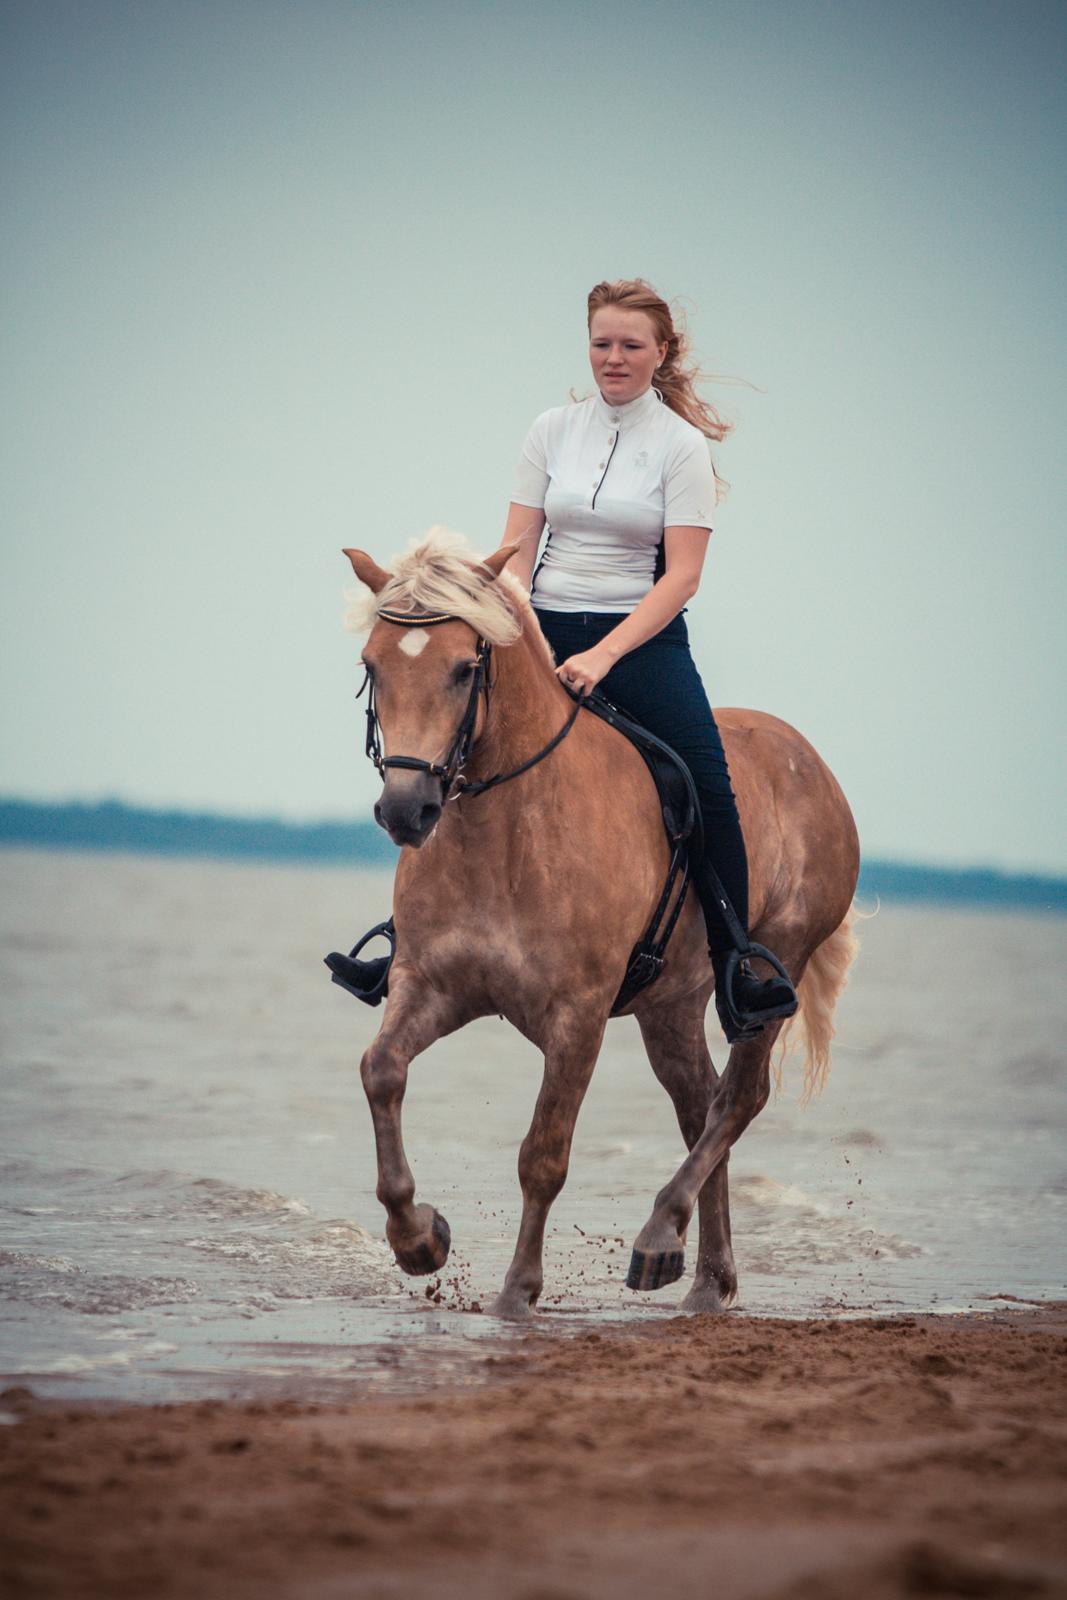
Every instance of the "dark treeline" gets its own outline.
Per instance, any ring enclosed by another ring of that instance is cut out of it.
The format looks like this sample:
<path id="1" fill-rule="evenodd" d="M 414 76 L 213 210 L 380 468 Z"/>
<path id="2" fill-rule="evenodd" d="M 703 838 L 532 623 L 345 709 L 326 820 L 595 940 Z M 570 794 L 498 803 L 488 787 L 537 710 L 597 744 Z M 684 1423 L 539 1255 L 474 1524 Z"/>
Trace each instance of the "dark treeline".
<path id="1" fill-rule="evenodd" d="M 0 801 L 0 844 L 31 844 L 54 848 L 130 851 L 161 854 L 271 860 L 328 861 L 380 865 L 392 863 L 397 852 L 381 829 L 371 821 L 296 824 L 269 818 L 240 818 L 206 814 L 138 809 L 118 802 L 46 804 L 11 800 Z"/>
<path id="2" fill-rule="evenodd" d="M 170 855 L 390 866 L 398 854 L 385 835 L 372 821 L 302 823 L 134 808 L 118 802 L 45 804 L 18 800 L 0 801 L 0 844 L 107 851 L 129 851 Z M 954 869 L 867 859 L 861 871 L 860 892 L 863 897 L 948 904 L 983 904 L 1067 914 L 1067 879 L 996 872 L 990 869 Z"/>

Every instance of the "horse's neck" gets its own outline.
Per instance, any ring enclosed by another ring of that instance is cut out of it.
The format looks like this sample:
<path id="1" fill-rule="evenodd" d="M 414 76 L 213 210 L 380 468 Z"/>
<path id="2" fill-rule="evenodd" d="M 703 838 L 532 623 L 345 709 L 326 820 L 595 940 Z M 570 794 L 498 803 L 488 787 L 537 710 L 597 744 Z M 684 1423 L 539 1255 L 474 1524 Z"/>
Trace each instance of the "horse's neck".
<path id="1" fill-rule="evenodd" d="M 574 705 L 557 680 L 532 615 L 524 618 L 524 633 L 511 645 L 493 647 L 489 714 L 467 769 L 471 777 L 481 777 L 516 766 L 529 759 L 561 729 Z"/>

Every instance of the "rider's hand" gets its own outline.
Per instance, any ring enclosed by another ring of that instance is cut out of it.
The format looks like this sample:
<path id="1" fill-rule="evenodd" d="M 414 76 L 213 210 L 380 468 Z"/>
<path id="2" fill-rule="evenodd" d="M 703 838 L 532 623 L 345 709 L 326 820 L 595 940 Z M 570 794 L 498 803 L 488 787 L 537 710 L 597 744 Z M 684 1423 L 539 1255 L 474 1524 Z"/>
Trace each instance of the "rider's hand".
<path id="1" fill-rule="evenodd" d="M 605 676 L 614 664 L 613 658 L 599 648 L 595 647 L 590 650 L 573 655 L 556 668 L 557 675 L 565 686 L 575 693 L 589 692 Z"/>

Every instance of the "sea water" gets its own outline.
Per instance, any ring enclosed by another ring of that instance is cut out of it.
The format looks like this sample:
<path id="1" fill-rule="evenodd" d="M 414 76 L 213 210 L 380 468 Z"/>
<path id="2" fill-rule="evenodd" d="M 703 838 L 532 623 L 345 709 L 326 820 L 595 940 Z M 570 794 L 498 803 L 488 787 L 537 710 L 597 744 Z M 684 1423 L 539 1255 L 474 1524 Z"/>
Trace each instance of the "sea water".
<path id="1" fill-rule="evenodd" d="M 4 1017 L 0 1168 L 0 1383 L 51 1393 L 154 1399 L 297 1384 L 323 1393 L 360 1379 L 415 1383 L 469 1372 L 471 1352 L 510 1332 L 486 1311 L 509 1262 L 521 1207 L 515 1165 L 540 1082 L 539 1054 L 506 1022 L 488 1018 L 435 1045 L 412 1066 L 403 1130 L 420 1197 L 437 1205 L 452 1225 L 453 1256 L 434 1279 L 405 1279 L 384 1242 L 370 1123 L 357 1066 L 382 1017 L 330 984 L 320 958 L 389 913 L 388 873 L 21 850 L 0 851 Z M 1067 921 L 1054 917 L 885 905 L 859 924 L 861 952 L 838 1012 L 833 1067 L 824 1095 L 801 1107 L 799 1064 L 732 1153 L 730 1187 L 741 1308 L 753 1314 L 790 1316 L 979 1307 L 1062 1296 L 1067 1192 L 1065 1056 Z M 687 1281 L 645 1296 L 624 1289 L 631 1242 L 685 1152 L 670 1103 L 649 1069 L 633 1019 L 611 1021 L 578 1127 L 568 1183 L 551 1215 L 539 1333 L 677 1312 Z M 711 1012 L 708 1035 L 718 1066 L 726 1055 Z"/>

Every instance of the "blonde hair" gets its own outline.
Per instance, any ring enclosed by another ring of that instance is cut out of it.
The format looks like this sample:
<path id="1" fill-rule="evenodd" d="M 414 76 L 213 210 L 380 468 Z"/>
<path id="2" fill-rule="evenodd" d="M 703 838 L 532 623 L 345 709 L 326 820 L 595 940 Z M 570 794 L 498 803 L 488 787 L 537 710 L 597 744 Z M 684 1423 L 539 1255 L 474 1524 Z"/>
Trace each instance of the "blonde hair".
<path id="1" fill-rule="evenodd" d="M 652 321 L 656 342 L 667 344 L 666 356 L 651 381 L 666 405 L 701 432 L 711 442 L 719 444 L 733 427 L 698 393 L 696 385 L 704 376 L 695 362 L 686 362 L 691 346 L 681 309 L 674 311 L 647 281 L 638 278 L 631 280 L 601 281 L 589 292 L 587 304 L 587 322 L 590 328 L 595 311 L 607 306 L 617 306 L 624 310 L 644 312 Z M 716 471 L 716 482 L 722 483 Z"/>
<path id="2" fill-rule="evenodd" d="M 499 646 L 513 643 L 523 631 L 520 611 L 526 591 L 506 573 L 497 579 L 487 572 L 463 535 L 438 524 L 421 537 L 411 540 L 407 552 L 393 561 L 390 579 L 377 594 L 363 587 L 348 593 L 349 606 L 344 623 L 352 632 L 368 632 L 383 608 L 404 611 L 423 611 L 436 614 L 446 613 L 470 624 L 481 637 Z"/>

